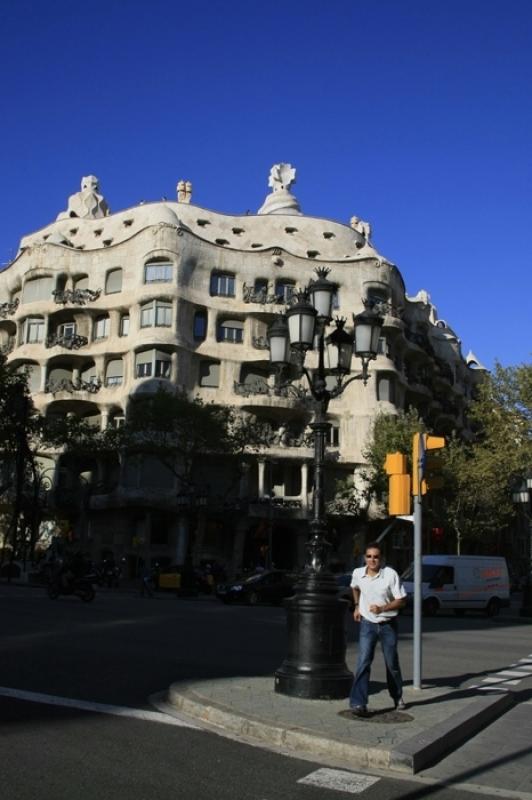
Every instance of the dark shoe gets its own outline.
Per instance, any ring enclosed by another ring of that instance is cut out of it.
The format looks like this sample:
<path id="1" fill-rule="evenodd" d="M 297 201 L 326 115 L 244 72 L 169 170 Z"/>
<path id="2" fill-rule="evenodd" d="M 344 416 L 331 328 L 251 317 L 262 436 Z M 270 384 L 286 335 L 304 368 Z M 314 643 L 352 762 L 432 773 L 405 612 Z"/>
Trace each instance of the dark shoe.
<path id="1" fill-rule="evenodd" d="M 368 717 L 369 713 L 366 707 L 364 706 L 358 706 L 356 707 L 351 707 L 350 710 L 353 716 L 364 718 L 362 717 Z"/>
<path id="2" fill-rule="evenodd" d="M 395 702 L 395 710 L 401 711 L 405 711 L 406 710 L 406 706 L 404 700 L 401 698 Z"/>

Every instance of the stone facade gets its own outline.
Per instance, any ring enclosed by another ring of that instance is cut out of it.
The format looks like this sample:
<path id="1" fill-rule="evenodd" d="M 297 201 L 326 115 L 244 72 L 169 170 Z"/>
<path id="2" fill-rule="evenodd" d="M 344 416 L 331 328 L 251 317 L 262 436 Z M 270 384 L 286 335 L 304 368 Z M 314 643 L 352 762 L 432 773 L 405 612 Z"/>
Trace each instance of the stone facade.
<path id="1" fill-rule="evenodd" d="M 269 551 L 277 565 L 290 567 L 302 562 L 311 495 L 312 443 L 308 436 L 309 408 L 304 402 L 305 382 L 279 395 L 273 392 L 266 337 L 268 327 L 295 288 L 308 285 L 316 267 L 327 266 L 337 289 L 335 314 L 349 319 L 367 306 L 377 306 L 385 316 L 379 355 L 371 364 L 368 387 L 356 380 L 330 404 L 332 477 L 357 474 L 372 421 L 378 412 L 394 413 L 413 404 L 442 435 L 464 425 L 464 412 L 480 367 L 471 353 L 464 359 L 456 333 L 439 317 L 426 291 L 409 298 L 398 268 L 374 249 L 369 224 L 353 216 L 349 225 L 304 215 L 291 191 L 296 170 L 283 164 L 272 167 L 269 183 L 272 190 L 257 214 L 229 215 L 194 206 L 190 181 L 179 181 L 176 201 L 146 203 L 111 214 L 94 176 L 88 176 L 56 221 L 23 239 L 16 259 L 0 274 L 0 344 L 12 362 L 28 369 L 35 406 L 45 414 L 76 413 L 102 427 L 122 424 L 129 396 L 169 382 L 194 396 L 251 412 L 264 423 L 268 443 L 241 480 L 239 488 L 224 506 L 213 491 L 224 465 L 209 465 L 212 473 L 198 478 L 210 492 L 205 506 L 195 509 L 195 557 L 221 561 L 232 573 L 259 560 Z M 74 507 L 75 523 L 97 558 L 105 548 L 134 562 L 140 550 L 162 563 L 182 562 L 184 555 L 184 525 L 176 487 L 152 465 L 122 465 L 112 490 L 97 463 L 91 463 Z M 339 537 L 339 558 L 348 563 L 352 554 L 352 532 Z M 43 465 L 55 469 L 58 456 L 43 455 Z M 315 354 L 308 354 L 307 366 L 316 365 Z"/>

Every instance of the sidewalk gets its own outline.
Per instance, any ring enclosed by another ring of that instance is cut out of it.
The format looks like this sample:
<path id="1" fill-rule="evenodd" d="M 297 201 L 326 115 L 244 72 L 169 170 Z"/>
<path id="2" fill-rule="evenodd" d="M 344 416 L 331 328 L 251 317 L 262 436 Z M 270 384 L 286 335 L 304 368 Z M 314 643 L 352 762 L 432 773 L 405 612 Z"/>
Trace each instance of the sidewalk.
<path id="1" fill-rule="evenodd" d="M 475 686 L 454 690 L 428 687 L 418 691 L 406 685 L 403 695 L 408 709 L 404 712 L 395 711 L 386 690 L 371 695 L 371 715 L 368 719 L 353 718 L 347 710 L 347 700 L 327 701 L 297 699 L 274 693 L 274 677 L 231 678 L 173 683 L 164 697 L 151 698 L 155 705 L 168 713 L 178 713 L 194 719 L 218 733 L 295 755 L 320 760 L 331 765 L 346 768 L 389 769 L 412 774 L 433 764 L 502 716 L 525 696 L 532 697 L 532 656 L 521 665 L 523 678 L 511 685 L 488 689 Z M 529 714 L 528 731 L 521 730 L 520 735 L 532 741 L 532 714 Z"/>

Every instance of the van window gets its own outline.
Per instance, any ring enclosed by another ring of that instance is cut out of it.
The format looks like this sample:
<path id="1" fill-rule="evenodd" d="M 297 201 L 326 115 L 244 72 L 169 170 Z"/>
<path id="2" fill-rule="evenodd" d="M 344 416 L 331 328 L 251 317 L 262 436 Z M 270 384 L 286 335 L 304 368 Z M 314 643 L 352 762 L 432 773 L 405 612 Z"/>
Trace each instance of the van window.
<path id="1" fill-rule="evenodd" d="M 454 568 L 450 566 L 445 566 L 434 564 L 422 564 L 422 582 L 433 583 L 436 585 L 442 585 L 450 583 L 454 583 Z M 414 581 L 414 566 L 412 563 L 403 574 L 401 580 L 409 582 Z"/>

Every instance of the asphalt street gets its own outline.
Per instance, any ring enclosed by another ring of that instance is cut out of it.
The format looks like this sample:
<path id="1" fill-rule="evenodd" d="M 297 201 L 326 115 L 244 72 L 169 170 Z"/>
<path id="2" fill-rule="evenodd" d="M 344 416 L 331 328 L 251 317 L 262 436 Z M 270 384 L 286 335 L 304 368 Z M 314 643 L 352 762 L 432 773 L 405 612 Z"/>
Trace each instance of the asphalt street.
<path id="1" fill-rule="evenodd" d="M 42 590 L 0 586 L 0 686 L 16 693 L 15 697 L 0 696 L 0 735 L 2 795 L 7 800 L 82 798 L 126 798 L 148 800 L 169 795 L 185 798 L 257 798 L 263 800 L 282 798 L 349 797 L 358 792 L 371 799 L 432 797 L 459 800 L 479 791 L 471 761 L 457 763 L 455 777 L 471 784 L 468 790 L 439 784 L 438 766 L 418 777 L 405 779 L 379 774 L 323 772 L 323 765 L 274 753 L 159 717 L 143 718 L 143 712 L 155 712 L 148 698 L 173 682 L 191 678 L 240 675 L 271 675 L 284 656 L 285 628 L 283 609 L 227 607 L 211 599 L 179 600 L 170 595 L 146 601 L 125 593 L 100 593 L 91 605 L 71 597 L 50 602 Z M 530 628 L 501 619 L 491 621 L 479 616 L 459 619 L 450 616 L 428 621 L 424 642 L 424 679 L 432 685 L 456 686 L 505 666 L 530 650 Z M 401 656 L 406 677 L 411 674 L 411 618 L 402 618 Z M 378 660 L 374 674 L 377 685 L 385 679 Z M 485 786 L 484 795 L 511 796 L 491 789 Z"/>

